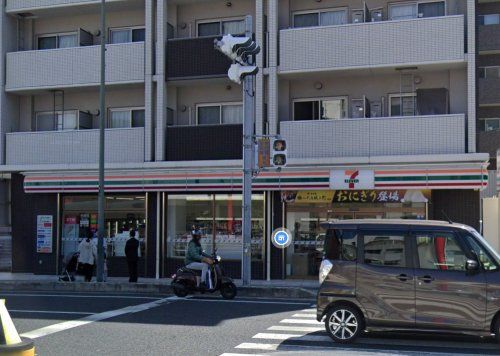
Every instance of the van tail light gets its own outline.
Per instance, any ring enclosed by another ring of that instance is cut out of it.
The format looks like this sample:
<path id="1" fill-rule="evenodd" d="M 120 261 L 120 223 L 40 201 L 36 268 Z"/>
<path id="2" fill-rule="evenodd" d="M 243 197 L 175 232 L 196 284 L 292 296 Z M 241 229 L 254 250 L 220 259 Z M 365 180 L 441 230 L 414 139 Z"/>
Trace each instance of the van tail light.
<path id="1" fill-rule="evenodd" d="M 333 264 L 327 259 L 324 259 L 321 264 L 319 272 L 319 283 L 322 284 L 332 269 L 333 268 Z"/>

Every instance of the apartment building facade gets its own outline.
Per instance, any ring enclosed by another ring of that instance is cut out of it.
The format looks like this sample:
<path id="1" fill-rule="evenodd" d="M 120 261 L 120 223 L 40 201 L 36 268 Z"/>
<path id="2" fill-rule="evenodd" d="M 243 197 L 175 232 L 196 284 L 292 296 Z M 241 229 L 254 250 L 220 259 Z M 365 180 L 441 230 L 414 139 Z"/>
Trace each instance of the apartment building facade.
<path id="1" fill-rule="evenodd" d="M 490 183 L 488 188 L 481 193 L 484 230 L 485 237 L 491 241 L 494 246 L 499 246 L 500 216 L 500 202 L 499 198 L 500 186 L 500 169 L 498 165 L 498 157 L 500 153 L 500 99 L 499 95 L 500 71 L 500 44 L 498 39 L 500 34 L 500 1 L 487 1 L 479 0 L 477 4 L 477 18 L 478 40 L 477 57 L 478 109 L 477 113 L 478 123 L 477 134 L 478 148 L 479 152 L 486 152 L 490 155 L 489 176 Z"/>
<path id="2" fill-rule="evenodd" d="M 472 0 L 421 1 L 273 0 L 195 1 L 189 0 L 107 0 L 106 219 L 108 268 L 110 276 L 126 274 L 123 247 L 130 228 L 137 229 L 141 244 L 141 275 L 168 277 L 182 262 L 192 226 L 200 226 L 207 250 L 217 247 L 231 276 L 239 277 L 241 269 L 242 88 L 227 79 L 228 60 L 213 48 L 214 39 L 224 34 L 242 34 L 246 14 L 253 17 L 255 39 L 264 49 L 256 58 L 260 70 L 256 80 L 256 134 L 280 135 L 288 141 L 288 166 L 280 171 L 266 169 L 255 176 L 253 187 L 252 279 L 309 278 L 317 273 L 322 254 L 323 233 L 319 223 L 333 218 L 449 218 L 478 227 L 480 220 L 480 191 L 488 186 L 488 154 L 481 153 L 481 136 L 476 119 L 483 108 L 476 103 L 477 51 L 476 3 Z M 13 271 L 53 274 L 60 270 L 63 257 L 75 250 L 80 238 L 97 228 L 97 187 L 99 48 L 99 2 L 95 0 L 2 0 L 0 52 L 2 70 L 0 101 L 0 155 L 5 201 L 11 201 Z M 294 243 L 283 252 L 269 242 L 272 230 L 285 225 L 294 235 Z"/>

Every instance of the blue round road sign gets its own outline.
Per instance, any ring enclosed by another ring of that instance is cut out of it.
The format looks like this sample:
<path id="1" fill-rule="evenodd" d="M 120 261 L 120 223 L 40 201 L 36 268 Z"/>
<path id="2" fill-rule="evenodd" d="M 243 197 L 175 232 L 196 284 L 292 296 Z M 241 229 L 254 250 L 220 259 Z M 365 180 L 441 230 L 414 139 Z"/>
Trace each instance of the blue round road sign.
<path id="1" fill-rule="evenodd" d="M 283 249 L 289 246 L 292 242 L 292 236 L 289 230 L 283 228 L 279 228 L 274 231 L 272 235 L 272 242 L 274 246 L 278 248 Z"/>

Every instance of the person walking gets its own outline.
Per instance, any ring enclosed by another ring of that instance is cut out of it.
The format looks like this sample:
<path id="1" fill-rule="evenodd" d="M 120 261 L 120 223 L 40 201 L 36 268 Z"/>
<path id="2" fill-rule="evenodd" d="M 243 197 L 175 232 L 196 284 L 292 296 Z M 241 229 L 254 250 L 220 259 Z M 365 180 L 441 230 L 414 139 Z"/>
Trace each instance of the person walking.
<path id="1" fill-rule="evenodd" d="M 92 241 L 93 237 L 93 233 L 89 230 L 85 239 L 82 240 L 79 245 L 78 250 L 79 253 L 78 262 L 81 266 L 81 269 L 83 273 L 85 278 L 85 282 L 91 282 L 93 273 L 94 265 L 97 258 L 97 249 L 95 245 Z"/>
<path id="2" fill-rule="evenodd" d="M 131 237 L 127 241 L 125 247 L 125 253 L 127 261 L 129 274 L 129 283 L 136 283 L 138 279 L 138 262 L 139 256 L 138 252 L 140 243 L 135 237 L 135 230 L 131 229 L 129 233 Z"/>

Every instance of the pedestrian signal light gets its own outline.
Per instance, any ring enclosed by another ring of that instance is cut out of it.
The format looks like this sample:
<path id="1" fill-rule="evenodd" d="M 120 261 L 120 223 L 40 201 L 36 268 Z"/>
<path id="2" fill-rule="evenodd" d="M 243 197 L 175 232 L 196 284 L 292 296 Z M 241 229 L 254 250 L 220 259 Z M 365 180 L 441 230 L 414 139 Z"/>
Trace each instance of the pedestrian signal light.
<path id="1" fill-rule="evenodd" d="M 272 143 L 272 165 L 275 167 L 283 167 L 287 165 L 287 144 L 285 140 L 283 139 L 275 139 Z"/>

